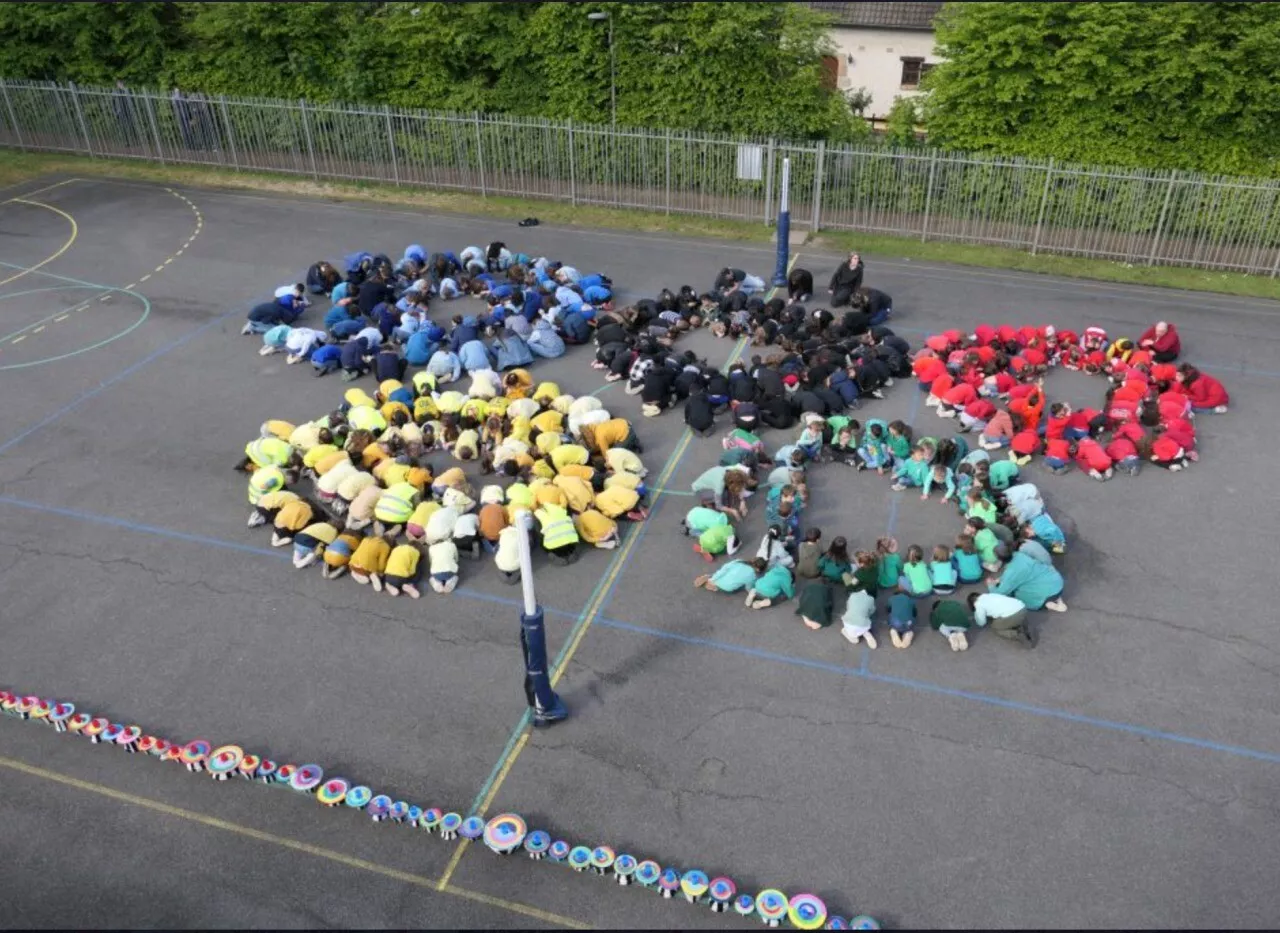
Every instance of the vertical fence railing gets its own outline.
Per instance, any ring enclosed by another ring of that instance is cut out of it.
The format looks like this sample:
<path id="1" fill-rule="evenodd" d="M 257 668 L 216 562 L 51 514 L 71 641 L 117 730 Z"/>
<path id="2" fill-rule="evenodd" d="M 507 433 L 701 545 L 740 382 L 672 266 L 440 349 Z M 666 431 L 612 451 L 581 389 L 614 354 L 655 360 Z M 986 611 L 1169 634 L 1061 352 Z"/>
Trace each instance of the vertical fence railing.
<path id="1" fill-rule="evenodd" d="M 450 113 L 378 106 L 246 98 L 0 79 L 0 145 L 22 149 L 282 173 L 323 178 L 364 179 L 490 195 L 510 195 L 770 223 L 782 157 L 792 160 L 791 213 L 811 230 L 862 231 L 940 241 L 980 244 L 1152 265 L 1159 263 L 1280 275 L 1280 181 L 1090 166 L 919 149 L 899 150 L 872 144 L 793 143 L 784 140 L 595 125 L 536 118 Z"/>

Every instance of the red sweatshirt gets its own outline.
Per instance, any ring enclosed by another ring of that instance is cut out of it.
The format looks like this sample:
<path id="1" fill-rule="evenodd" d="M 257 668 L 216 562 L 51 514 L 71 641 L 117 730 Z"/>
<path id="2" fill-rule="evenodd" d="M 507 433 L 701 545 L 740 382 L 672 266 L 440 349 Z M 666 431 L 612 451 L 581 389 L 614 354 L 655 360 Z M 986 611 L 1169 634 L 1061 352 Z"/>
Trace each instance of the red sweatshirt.
<path id="1" fill-rule="evenodd" d="M 1024 430 L 1015 434 L 1011 439 L 1010 448 L 1020 456 L 1026 456 L 1034 454 L 1039 451 L 1042 442 L 1036 430 Z"/>
<path id="2" fill-rule="evenodd" d="M 1048 458 L 1054 458 L 1062 460 L 1070 460 L 1071 458 L 1069 447 L 1069 442 L 1062 438 L 1054 439 L 1050 439 L 1046 438 L 1045 445 L 1045 456 Z"/>
<path id="3" fill-rule="evenodd" d="M 997 412 L 996 407 L 988 400 L 984 398 L 976 398 L 964 407 L 964 414 L 975 419 L 989 422 Z M 984 432 L 989 436 L 997 436 L 990 432 L 990 424 Z M 1010 421 L 1010 429 L 1012 426 Z"/>
<path id="4" fill-rule="evenodd" d="M 1199 377 L 1184 387 L 1191 402 L 1195 408 L 1211 408 L 1229 404 L 1229 396 L 1223 384 L 1215 378 L 1204 373 L 1200 373 Z"/>
<path id="5" fill-rule="evenodd" d="M 1047 422 L 1045 437 L 1047 441 L 1052 440 L 1059 440 L 1063 438 L 1066 430 L 1071 421 L 1071 416 L 1058 417 L 1050 416 Z"/>
<path id="6" fill-rule="evenodd" d="M 1087 438 L 1079 441 L 1077 447 L 1076 462 L 1084 470 L 1095 470 L 1102 474 L 1112 467 L 1112 459 L 1096 441 Z"/>
<path id="7" fill-rule="evenodd" d="M 1139 339 L 1139 347 L 1148 341 L 1152 341 L 1152 348 L 1155 352 L 1166 353 L 1171 352 L 1175 354 L 1180 353 L 1180 338 L 1174 325 L 1169 324 L 1165 334 L 1157 339 L 1154 326 L 1148 328 Z"/>
<path id="8" fill-rule="evenodd" d="M 919 382 L 924 385 L 928 385 L 945 372 L 945 364 L 935 357 L 925 357 L 918 360 L 912 364 L 912 368 Z"/>
<path id="9" fill-rule="evenodd" d="M 1119 462 L 1129 458 L 1138 456 L 1138 449 L 1132 440 L 1125 437 L 1116 436 L 1105 448 L 1105 454 L 1114 462 Z"/>
<path id="10" fill-rule="evenodd" d="M 954 407 L 963 408 L 977 398 L 976 390 L 968 383 L 960 382 L 947 391 L 942 398 L 946 404 Z"/>

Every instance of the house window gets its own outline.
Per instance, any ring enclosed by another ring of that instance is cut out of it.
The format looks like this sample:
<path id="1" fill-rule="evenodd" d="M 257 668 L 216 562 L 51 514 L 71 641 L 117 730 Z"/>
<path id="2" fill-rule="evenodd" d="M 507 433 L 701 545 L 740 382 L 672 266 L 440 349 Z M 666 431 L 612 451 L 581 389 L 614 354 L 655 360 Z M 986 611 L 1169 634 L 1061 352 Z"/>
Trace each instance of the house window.
<path id="1" fill-rule="evenodd" d="M 840 69 L 840 63 L 838 57 L 828 55 L 822 57 L 822 85 L 825 89 L 833 90 L 837 89 Z"/>
<path id="2" fill-rule="evenodd" d="M 901 88 L 906 89 L 918 89 L 922 77 L 932 69 L 934 65 L 926 62 L 920 57 L 905 57 L 901 58 L 902 65 Z"/>

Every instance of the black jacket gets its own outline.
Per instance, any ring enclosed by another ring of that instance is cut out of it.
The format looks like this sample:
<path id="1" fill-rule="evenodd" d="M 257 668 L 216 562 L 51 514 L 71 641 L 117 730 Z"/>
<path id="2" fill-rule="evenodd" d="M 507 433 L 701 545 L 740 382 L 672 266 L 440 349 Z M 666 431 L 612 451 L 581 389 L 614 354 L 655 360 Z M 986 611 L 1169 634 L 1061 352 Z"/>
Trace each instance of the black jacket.
<path id="1" fill-rule="evenodd" d="M 858 265 L 851 269 L 846 261 L 835 270 L 830 281 L 829 288 L 834 292 L 845 290 L 852 292 L 857 290 L 862 283 L 864 268 L 863 264 L 860 260 Z"/>

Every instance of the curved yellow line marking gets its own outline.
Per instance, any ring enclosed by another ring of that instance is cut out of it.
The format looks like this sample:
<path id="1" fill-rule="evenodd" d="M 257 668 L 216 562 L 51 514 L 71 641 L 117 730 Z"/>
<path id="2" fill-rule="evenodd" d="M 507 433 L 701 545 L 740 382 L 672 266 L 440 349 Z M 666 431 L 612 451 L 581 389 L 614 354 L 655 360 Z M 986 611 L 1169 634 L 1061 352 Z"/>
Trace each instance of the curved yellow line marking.
<path id="1" fill-rule="evenodd" d="M 0 281 L 0 286 L 10 283 L 40 268 L 57 259 L 67 251 L 78 237 L 78 224 L 70 214 L 58 208 L 39 202 L 18 198 L 14 198 L 4 203 L 18 203 L 42 208 L 60 215 L 70 223 L 71 233 L 66 242 L 55 252 L 40 262 L 30 267 L 24 269 Z"/>

